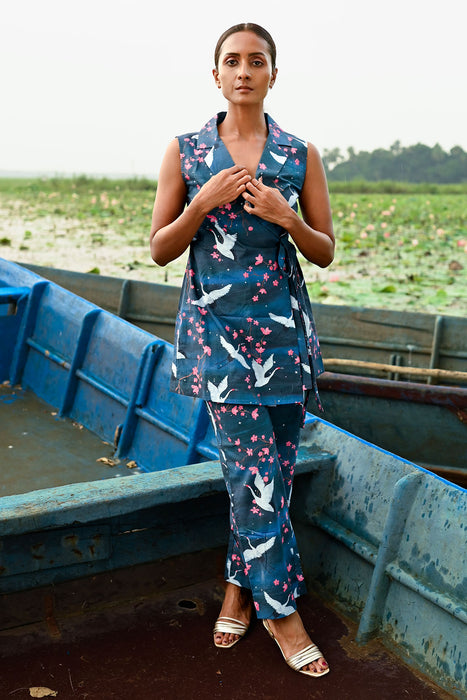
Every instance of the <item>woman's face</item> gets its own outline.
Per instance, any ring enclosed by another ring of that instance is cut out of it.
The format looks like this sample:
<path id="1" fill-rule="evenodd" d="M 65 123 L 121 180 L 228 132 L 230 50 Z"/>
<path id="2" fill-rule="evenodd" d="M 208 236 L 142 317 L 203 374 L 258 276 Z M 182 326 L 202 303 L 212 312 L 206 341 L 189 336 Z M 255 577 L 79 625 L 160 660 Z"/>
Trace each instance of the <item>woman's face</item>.
<path id="1" fill-rule="evenodd" d="M 231 35 L 227 38 L 221 48 L 218 67 L 213 72 L 216 84 L 222 91 L 225 98 L 235 104 L 252 104 L 262 102 L 275 81 L 277 69 L 272 69 L 271 55 L 266 41 L 251 31 L 242 31 Z"/>

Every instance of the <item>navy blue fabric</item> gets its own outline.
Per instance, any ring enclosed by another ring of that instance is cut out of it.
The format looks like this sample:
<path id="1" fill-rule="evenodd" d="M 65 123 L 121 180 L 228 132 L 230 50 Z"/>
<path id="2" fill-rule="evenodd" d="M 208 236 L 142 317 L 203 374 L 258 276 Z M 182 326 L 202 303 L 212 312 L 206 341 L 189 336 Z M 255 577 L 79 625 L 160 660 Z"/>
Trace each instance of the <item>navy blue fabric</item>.
<path id="1" fill-rule="evenodd" d="M 303 401 L 306 394 L 313 389 L 317 395 L 316 378 L 324 370 L 310 303 L 295 248 L 284 229 L 245 211 L 243 197 L 215 209 L 207 215 L 192 241 L 177 316 L 171 382 L 171 389 L 175 392 L 217 402 L 273 405 Z M 263 178 L 264 185 L 277 188 L 296 211 L 306 172 L 307 143 L 281 130 L 269 116 L 265 115 L 269 133 L 256 175 Z M 226 114 L 220 112 L 199 131 L 178 137 L 181 159 L 181 169 L 187 188 L 187 202 L 191 201 L 203 184 L 220 171 L 233 165 L 233 160 L 218 133 L 218 124 Z"/>
<path id="2" fill-rule="evenodd" d="M 307 592 L 295 536 L 289 515 L 289 510 L 303 408 L 301 404 L 284 405 L 273 407 L 215 403 L 208 400 L 207 404 L 218 442 L 220 460 L 230 500 L 230 534 L 225 573 L 225 581 L 251 590 L 257 617 L 267 619 L 284 617 L 296 611 L 296 599 Z"/>

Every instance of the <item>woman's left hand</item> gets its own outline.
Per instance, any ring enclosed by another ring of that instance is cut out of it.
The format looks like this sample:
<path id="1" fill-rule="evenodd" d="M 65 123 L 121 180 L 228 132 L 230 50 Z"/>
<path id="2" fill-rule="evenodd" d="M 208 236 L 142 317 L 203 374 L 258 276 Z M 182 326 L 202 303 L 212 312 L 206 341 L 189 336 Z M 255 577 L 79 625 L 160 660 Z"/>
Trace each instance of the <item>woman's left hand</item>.
<path id="1" fill-rule="evenodd" d="M 279 189 L 268 187 L 262 182 L 262 178 L 252 180 L 246 184 L 246 188 L 242 195 L 245 200 L 244 208 L 247 213 L 255 215 L 286 230 L 303 256 L 309 261 L 323 268 L 328 266 L 333 261 L 335 244 L 327 184 L 323 165 L 317 150 L 312 144 L 308 144 L 306 176 L 299 196 L 300 216 L 290 205 Z"/>
<path id="2" fill-rule="evenodd" d="M 245 200 L 244 208 L 247 213 L 255 215 L 269 222 L 284 226 L 284 220 L 291 214 L 291 209 L 287 201 L 278 189 L 269 187 L 263 184 L 261 177 L 259 180 L 253 179 L 246 184 L 246 190 L 241 194 Z"/>

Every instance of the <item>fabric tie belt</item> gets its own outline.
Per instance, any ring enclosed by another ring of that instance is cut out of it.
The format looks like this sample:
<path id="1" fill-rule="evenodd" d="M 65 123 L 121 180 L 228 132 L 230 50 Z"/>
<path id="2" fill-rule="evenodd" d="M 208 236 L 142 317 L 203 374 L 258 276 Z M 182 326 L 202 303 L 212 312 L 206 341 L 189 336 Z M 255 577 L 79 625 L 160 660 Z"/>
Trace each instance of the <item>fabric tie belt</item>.
<path id="1" fill-rule="evenodd" d="M 292 309 L 295 317 L 297 311 L 301 322 L 303 333 L 298 333 L 298 341 L 300 357 L 302 368 L 302 377 L 304 371 L 303 366 L 309 366 L 312 386 L 319 411 L 323 411 L 317 385 L 317 376 L 324 371 L 311 307 L 302 271 L 297 256 L 295 247 L 290 241 L 286 232 L 279 238 L 278 261 L 279 267 L 288 278 L 290 291 L 297 301 L 297 309 Z M 309 397 L 309 391 L 304 390 L 304 404 L 305 408 Z M 303 345 L 303 338 L 305 342 L 305 349 Z"/>

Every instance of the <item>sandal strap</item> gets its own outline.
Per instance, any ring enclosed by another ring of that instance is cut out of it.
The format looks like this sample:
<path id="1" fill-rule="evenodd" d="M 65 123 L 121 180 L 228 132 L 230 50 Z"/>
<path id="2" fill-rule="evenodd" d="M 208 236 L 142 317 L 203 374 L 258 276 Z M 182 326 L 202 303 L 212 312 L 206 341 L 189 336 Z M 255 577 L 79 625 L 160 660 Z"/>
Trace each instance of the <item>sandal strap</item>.
<path id="1" fill-rule="evenodd" d="M 315 644 L 311 644 L 295 654 L 286 659 L 286 663 L 294 670 L 298 671 L 305 666 L 323 657 L 323 654 Z"/>
<path id="2" fill-rule="evenodd" d="M 219 617 L 216 622 L 214 629 L 214 633 L 218 632 L 235 634 L 241 636 L 245 634 L 248 629 L 248 624 L 245 623 L 230 617 Z"/>

